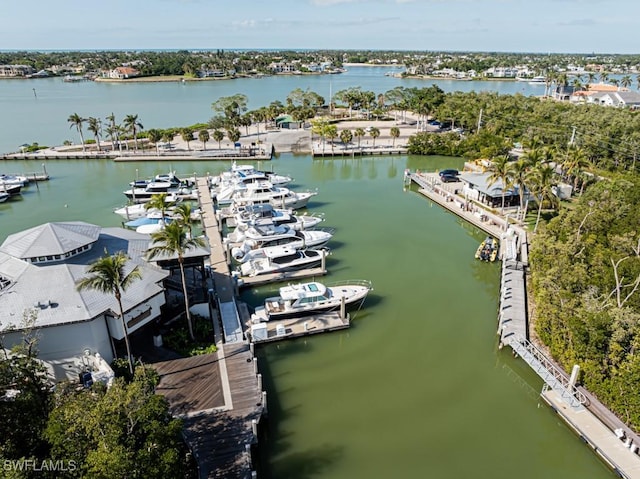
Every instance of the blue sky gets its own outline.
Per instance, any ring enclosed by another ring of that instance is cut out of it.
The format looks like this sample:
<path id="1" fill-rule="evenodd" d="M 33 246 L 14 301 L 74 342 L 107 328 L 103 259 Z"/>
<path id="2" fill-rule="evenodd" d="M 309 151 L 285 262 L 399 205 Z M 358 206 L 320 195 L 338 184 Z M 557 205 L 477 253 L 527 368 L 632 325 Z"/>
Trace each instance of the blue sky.
<path id="1" fill-rule="evenodd" d="M 358 49 L 480 51 L 615 53 L 640 53 L 640 37 L 637 33 L 640 16 L 640 2 L 636 0 L 619 0 L 615 2 L 600 0 L 238 0 L 112 0 L 97 2 L 82 0 L 4 0 L 1 9 L 0 50 L 43 49 L 218 49 L 272 48 L 283 49 Z"/>

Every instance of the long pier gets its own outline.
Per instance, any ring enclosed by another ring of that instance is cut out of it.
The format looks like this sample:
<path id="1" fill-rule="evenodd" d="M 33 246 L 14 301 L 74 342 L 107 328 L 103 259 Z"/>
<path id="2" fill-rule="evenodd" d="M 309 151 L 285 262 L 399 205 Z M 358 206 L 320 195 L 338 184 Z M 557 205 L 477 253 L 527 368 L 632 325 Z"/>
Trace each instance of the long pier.
<path id="1" fill-rule="evenodd" d="M 459 183 L 441 183 L 435 173 L 413 173 L 405 172 L 405 181 L 414 182 L 420 186 L 419 192 L 428 198 L 494 237 L 501 238 L 501 256 L 502 260 L 498 322 L 499 346 L 507 345 L 533 369 L 545 382 L 540 396 L 596 453 L 599 457 L 621 477 L 628 479 L 640 479 L 640 437 L 583 388 L 575 386 L 575 376 L 569 377 L 564 370 L 529 341 L 526 290 L 526 271 L 528 264 L 528 243 L 526 231 L 508 224 L 507 220 L 496 215 L 476 203 L 470 204 L 458 194 Z M 505 236 L 507 228 L 512 232 Z"/>

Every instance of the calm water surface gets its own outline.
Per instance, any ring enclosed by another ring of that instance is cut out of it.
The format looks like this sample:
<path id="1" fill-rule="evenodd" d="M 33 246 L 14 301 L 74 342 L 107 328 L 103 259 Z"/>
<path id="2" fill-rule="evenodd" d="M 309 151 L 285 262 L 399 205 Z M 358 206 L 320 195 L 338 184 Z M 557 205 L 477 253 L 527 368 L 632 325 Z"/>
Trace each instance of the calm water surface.
<path id="1" fill-rule="evenodd" d="M 269 416 L 267 435 L 261 440 L 260 477 L 304 479 L 403 478 L 551 478 L 574 479 L 615 477 L 577 437 L 538 398 L 542 383 L 521 360 L 514 360 L 508 351 L 497 351 L 496 320 L 500 266 L 477 262 L 472 256 L 484 235 L 414 192 L 402 188 L 403 169 L 431 169 L 462 166 L 460 161 L 448 158 L 394 157 L 336 160 L 319 160 L 288 154 L 260 166 L 295 176 L 295 189 L 319 189 L 308 211 L 325 213 L 325 226 L 336 228 L 327 280 L 370 279 L 375 288 L 349 330 L 257 348 L 268 394 Z M 49 161 L 46 166 L 53 180 L 27 189 L 22 198 L 0 205 L 0 242 L 9 234 L 48 221 L 81 220 L 108 226 L 120 225 L 120 218 L 110 211 L 124 202 L 122 191 L 131 179 L 168 171 L 168 163 L 114 163 L 107 161 Z M 171 165 L 181 174 L 216 172 L 228 167 L 228 163 L 202 162 Z M 0 162 L 2 172 L 39 171 L 41 162 Z M 276 291 L 274 287 L 260 287 L 242 296 L 253 306 Z"/>
<path id="2" fill-rule="evenodd" d="M 146 83 L 64 82 L 59 78 L 0 81 L 0 110 L 2 114 L 2 127 L 0 131 L 0 153 L 18 151 L 21 144 L 37 142 L 47 146 L 61 145 L 66 139 L 76 143 L 80 141 L 78 133 L 66 120 L 71 114 L 76 113 L 82 117 L 104 118 L 114 112 L 119 123 L 125 115 L 137 114 L 145 129 L 184 126 L 207 121 L 214 115 L 210 105 L 220 97 L 243 93 L 247 95 L 250 109 L 254 109 L 276 100 L 285 101 L 288 94 L 296 88 L 309 89 L 323 96 L 328 101 L 332 93 L 355 86 L 378 93 L 383 93 L 398 86 L 421 88 L 436 84 L 446 91 L 493 91 L 504 94 L 543 95 L 544 86 L 512 81 L 468 81 L 401 79 L 385 75 L 391 69 L 387 67 L 350 67 L 346 74 L 334 75 L 270 76 L 257 79 L 243 79 L 191 82 Z M 92 137 L 85 131 L 85 138 Z"/>

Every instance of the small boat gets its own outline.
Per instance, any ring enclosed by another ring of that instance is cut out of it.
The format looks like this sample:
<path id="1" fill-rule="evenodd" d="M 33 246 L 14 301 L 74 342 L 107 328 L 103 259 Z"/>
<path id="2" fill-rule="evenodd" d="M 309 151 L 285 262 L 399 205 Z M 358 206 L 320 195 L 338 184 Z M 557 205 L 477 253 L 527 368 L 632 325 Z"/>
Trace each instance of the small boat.
<path id="1" fill-rule="evenodd" d="M 539 84 L 547 82 L 545 76 L 536 76 L 528 80 L 529 85 L 530 84 Z"/>
<path id="2" fill-rule="evenodd" d="M 325 249 L 315 250 L 310 249 L 300 250 L 287 246 L 273 246 L 275 247 L 265 248 L 264 257 L 254 259 L 240 265 L 240 276 L 251 277 L 264 274 L 292 271 L 320 266 L 327 254 Z"/>
<path id="3" fill-rule="evenodd" d="M 494 262 L 497 258 L 499 250 L 499 242 L 497 239 L 490 237 L 486 237 L 482 242 L 477 249 L 475 254 L 475 258 L 483 261 Z"/>
<path id="4" fill-rule="evenodd" d="M 301 247 L 312 246 L 320 246 L 328 242 L 333 237 L 334 229 L 326 228 L 311 230 L 295 230 L 285 225 L 272 226 L 254 226 L 237 228 L 225 238 L 224 243 L 246 243 L 253 247 L 275 246 L 281 244 L 286 244 L 292 241 L 301 242 Z"/>
<path id="5" fill-rule="evenodd" d="M 329 231 L 314 230 L 308 231 L 299 231 L 291 230 L 286 234 L 276 236 L 278 237 L 257 240 L 248 238 L 243 241 L 239 246 L 232 248 L 231 253 L 234 259 L 240 263 L 244 263 L 253 259 L 266 256 L 266 251 L 275 246 L 285 246 L 297 249 L 306 249 L 304 248 L 316 249 L 325 245 L 332 237 L 333 233 Z"/>
<path id="6" fill-rule="evenodd" d="M 235 191 L 230 201 L 239 206 L 243 206 L 257 204 L 270 204 L 278 208 L 287 209 L 298 209 L 306 207 L 311 197 L 315 196 L 318 192 L 295 192 L 287 188 L 274 186 L 269 182 L 263 181 L 261 182 L 251 183 L 240 189 Z"/>
<path id="7" fill-rule="evenodd" d="M 2 191 L 0 191 L 0 203 L 2 203 L 6 201 L 10 198 L 11 195 L 9 193 Z"/>
<path id="8" fill-rule="evenodd" d="M 362 304 L 372 288 L 371 282 L 364 280 L 351 280 L 324 286 L 324 283 L 316 282 L 300 283 L 279 288 L 279 296 L 267 298 L 262 306 L 257 307 L 251 318 L 254 322 L 276 320 L 304 316 L 319 312 L 338 310 L 344 301 L 345 306 L 357 303 Z"/>

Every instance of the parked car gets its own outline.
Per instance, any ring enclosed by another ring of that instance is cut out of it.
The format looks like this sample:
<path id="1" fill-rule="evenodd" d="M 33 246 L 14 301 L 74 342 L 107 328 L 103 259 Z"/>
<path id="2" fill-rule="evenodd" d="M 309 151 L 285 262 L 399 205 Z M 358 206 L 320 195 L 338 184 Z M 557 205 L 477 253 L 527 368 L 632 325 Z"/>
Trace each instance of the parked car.
<path id="1" fill-rule="evenodd" d="M 449 174 L 440 174 L 440 180 L 445 183 L 454 182 L 459 182 L 460 180 L 458 176 L 459 175 Z"/>
<path id="2" fill-rule="evenodd" d="M 441 176 L 446 175 L 452 176 L 456 176 L 456 178 L 459 174 L 459 171 L 455 169 L 445 169 L 439 172 L 440 177 Z"/>

